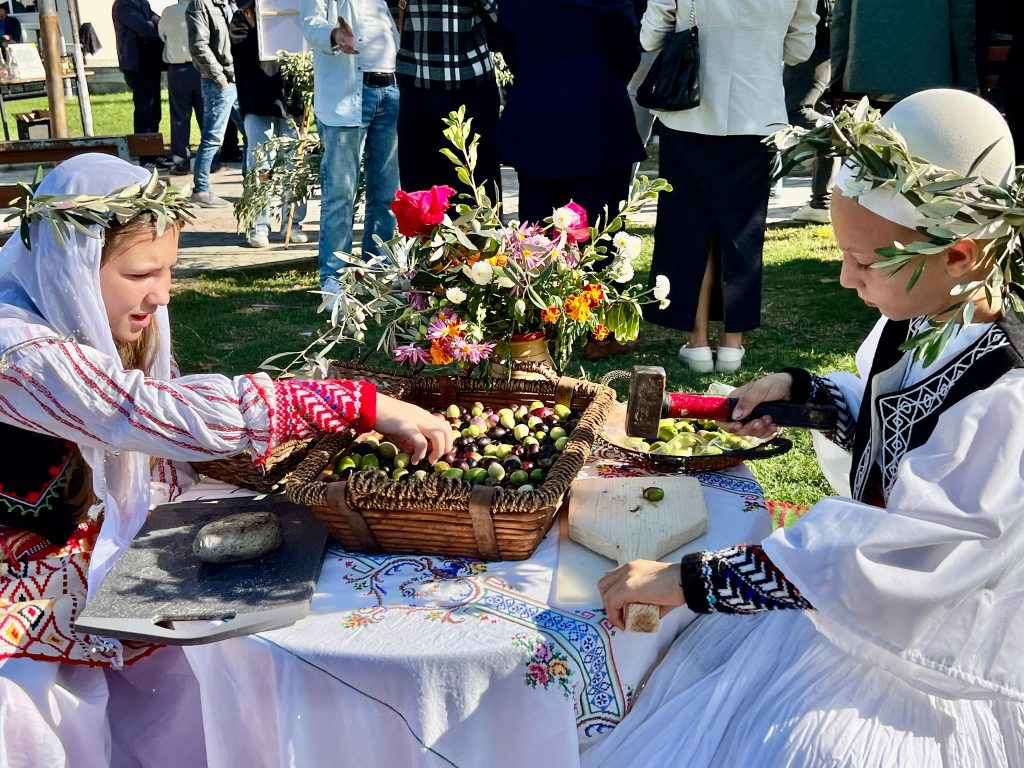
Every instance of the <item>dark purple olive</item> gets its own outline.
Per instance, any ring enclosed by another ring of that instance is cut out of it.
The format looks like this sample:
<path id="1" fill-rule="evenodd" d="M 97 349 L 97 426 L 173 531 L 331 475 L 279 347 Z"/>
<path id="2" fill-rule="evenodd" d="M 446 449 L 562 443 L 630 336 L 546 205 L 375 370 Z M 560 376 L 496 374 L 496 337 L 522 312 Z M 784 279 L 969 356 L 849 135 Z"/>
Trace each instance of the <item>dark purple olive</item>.
<path id="1" fill-rule="evenodd" d="M 541 457 L 536 462 L 537 466 L 541 468 L 546 469 L 550 468 L 554 463 L 555 459 L 551 457 Z"/>
<path id="2" fill-rule="evenodd" d="M 522 445 L 516 444 L 518 445 L 514 445 L 512 452 L 515 456 L 520 457 L 525 454 L 525 449 Z"/>
<path id="3" fill-rule="evenodd" d="M 549 433 L 551 426 L 548 422 L 543 422 L 534 427 L 534 432 L 542 432 L 545 434 Z"/>
<path id="4" fill-rule="evenodd" d="M 518 457 L 513 455 L 508 457 L 502 462 L 502 466 L 509 472 L 521 469 L 523 462 Z"/>
<path id="5" fill-rule="evenodd" d="M 478 466 L 486 469 L 492 464 L 497 461 L 496 457 L 492 456 L 486 456 L 478 462 Z"/>
<path id="6" fill-rule="evenodd" d="M 544 417 L 543 422 L 549 427 L 553 426 L 559 423 L 559 419 L 553 414 L 547 417 Z"/>
<path id="7" fill-rule="evenodd" d="M 499 440 L 503 438 L 508 434 L 508 430 L 501 426 L 496 426 L 491 429 L 489 433 L 491 438 L 495 440 Z"/>
<path id="8" fill-rule="evenodd" d="M 453 441 L 453 446 L 456 448 L 462 448 L 467 445 L 467 443 L 471 442 L 471 438 L 467 437 L 459 437 Z"/>
<path id="9" fill-rule="evenodd" d="M 470 469 L 478 466 L 478 462 L 477 459 L 470 457 L 460 463 L 466 464 Z"/>
<path id="10" fill-rule="evenodd" d="M 521 468 L 525 471 L 530 472 L 534 467 L 534 462 L 530 460 L 526 460 L 521 462 Z"/>
<path id="11" fill-rule="evenodd" d="M 459 469 L 464 472 L 472 468 L 468 461 L 462 460 L 463 461 L 458 461 L 452 466 Z"/>
<path id="12" fill-rule="evenodd" d="M 455 460 L 458 456 L 458 451 L 454 449 L 447 454 L 446 454 L 445 458 L 450 462 Z"/>
<path id="13" fill-rule="evenodd" d="M 492 439 L 486 435 L 482 435 L 476 439 L 476 444 L 478 448 L 482 448 L 492 443 Z"/>
<path id="14" fill-rule="evenodd" d="M 525 447 L 526 449 L 525 451 L 526 455 L 533 457 L 538 457 L 540 453 L 541 449 L 540 445 L 536 443 L 531 443 Z"/>

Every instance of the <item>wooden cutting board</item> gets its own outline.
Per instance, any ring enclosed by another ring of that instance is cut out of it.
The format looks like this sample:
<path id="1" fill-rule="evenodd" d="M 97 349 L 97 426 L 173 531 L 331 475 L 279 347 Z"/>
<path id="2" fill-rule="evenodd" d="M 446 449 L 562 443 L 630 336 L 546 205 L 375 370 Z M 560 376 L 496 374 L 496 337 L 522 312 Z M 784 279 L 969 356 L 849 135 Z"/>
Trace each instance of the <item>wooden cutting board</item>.
<path id="1" fill-rule="evenodd" d="M 558 562 L 552 600 L 559 605 L 595 605 L 601 601 L 595 582 L 608 570 L 617 564 L 620 554 L 628 558 L 639 538 L 641 544 L 658 542 L 671 548 L 656 555 L 647 555 L 645 559 L 678 559 L 682 552 L 700 549 L 708 524 L 707 511 L 699 481 L 692 477 L 674 476 L 631 478 L 594 478 L 576 481 L 573 485 L 568 514 L 562 522 Z M 654 485 L 664 490 L 665 498 L 659 502 L 650 502 L 643 498 L 643 489 Z M 575 539 L 597 546 L 601 554 L 586 548 Z"/>

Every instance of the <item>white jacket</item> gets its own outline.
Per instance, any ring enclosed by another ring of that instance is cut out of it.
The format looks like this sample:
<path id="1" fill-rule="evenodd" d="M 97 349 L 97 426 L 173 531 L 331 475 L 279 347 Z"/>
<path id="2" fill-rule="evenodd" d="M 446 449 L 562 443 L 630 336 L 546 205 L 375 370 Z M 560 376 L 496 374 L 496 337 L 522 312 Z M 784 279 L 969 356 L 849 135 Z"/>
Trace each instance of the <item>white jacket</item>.
<path id="1" fill-rule="evenodd" d="M 773 131 L 772 125 L 787 122 L 782 74 L 783 64 L 796 64 L 809 59 L 815 47 L 816 0 L 649 0 L 642 22 L 640 39 L 644 50 L 660 50 L 667 34 L 689 28 L 692 3 L 696 2 L 697 26 L 699 30 L 701 104 L 692 110 L 657 113 L 660 120 L 671 129 L 713 135 L 767 135 Z"/>

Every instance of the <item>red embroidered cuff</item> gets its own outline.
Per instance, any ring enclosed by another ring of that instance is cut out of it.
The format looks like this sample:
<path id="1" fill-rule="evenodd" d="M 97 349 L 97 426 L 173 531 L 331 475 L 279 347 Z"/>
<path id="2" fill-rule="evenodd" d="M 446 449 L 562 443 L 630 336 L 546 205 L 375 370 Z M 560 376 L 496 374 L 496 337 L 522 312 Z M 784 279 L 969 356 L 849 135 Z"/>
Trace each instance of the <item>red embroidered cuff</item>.
<path id="1" fill-rule="evenodd" d="M 358 413 L 356 421 L 353 426 L 356 431 L 360 433 L 371 431 L 376 422 L 377 404 L 377 390 L 375 385 L 368 381 L 355 381 L 351 382 L 356 388 L 356 396 Z"/>

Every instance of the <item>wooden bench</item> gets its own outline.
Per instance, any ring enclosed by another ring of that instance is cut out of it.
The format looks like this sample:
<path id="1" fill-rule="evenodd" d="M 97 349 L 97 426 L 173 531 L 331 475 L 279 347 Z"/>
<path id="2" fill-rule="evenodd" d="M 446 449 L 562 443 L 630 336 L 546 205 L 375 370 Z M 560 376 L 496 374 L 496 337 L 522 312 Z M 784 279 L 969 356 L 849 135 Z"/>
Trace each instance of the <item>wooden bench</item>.
<path id="1" fill-rule="evenodd" d="M 133 157 L 150 157 L 164 154 L 163 136 L 159 133 L 147 133 L 124 136 L 102 136 L 5 142 L 0 142 L 0 164 L 5 165 L 30 164 L 55 164 L 82 153 L 95 152 L 113 155 L 129 160 Z"/>

